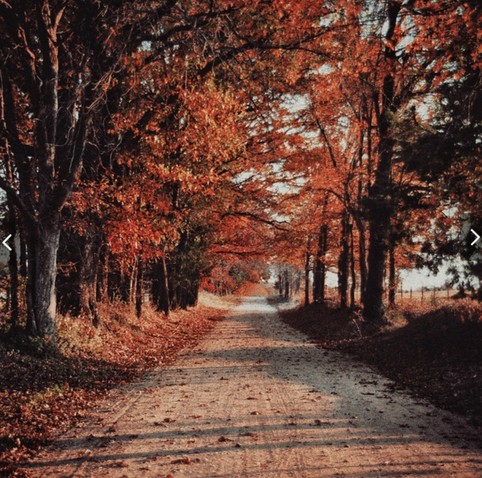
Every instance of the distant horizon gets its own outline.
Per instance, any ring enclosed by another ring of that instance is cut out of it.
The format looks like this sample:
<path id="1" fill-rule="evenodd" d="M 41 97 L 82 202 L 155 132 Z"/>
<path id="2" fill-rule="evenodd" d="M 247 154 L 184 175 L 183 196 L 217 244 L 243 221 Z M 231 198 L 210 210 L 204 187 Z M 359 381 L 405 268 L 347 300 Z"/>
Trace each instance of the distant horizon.
<path id="1" fill-rule="evenodd" d="M 423 286 L 425 289 L 442 288 L 446 287 L 446 283 L 450 278 L 447 271 L 448 266 L 444 266 L 439 273 L 435 274 L 425 267 L 420 269 L 401 269 L 400 272 L 401 284 L 404 291 L 415 290 L 421 290 Z M 327 274 L 327 286 L 330 287 L 336 288 L 338 279 L 336 274 L 330 271 Z M 400 290 L 400 281 L 396 289 Z M 453 286 L 451 288 L 455 290 L 458 288 Z"/>

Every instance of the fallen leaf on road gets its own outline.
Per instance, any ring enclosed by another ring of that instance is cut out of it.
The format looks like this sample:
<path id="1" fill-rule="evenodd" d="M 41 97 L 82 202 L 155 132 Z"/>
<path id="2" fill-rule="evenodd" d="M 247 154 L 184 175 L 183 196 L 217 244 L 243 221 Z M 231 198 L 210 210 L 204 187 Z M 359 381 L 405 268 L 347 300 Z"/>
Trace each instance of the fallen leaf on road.
<path id="1" fill-rule="evenodd" d="M 182 464 L 189 465 L 195 463 L 200 463 L 201 460 L 198 458 L 190 459 L 189 457 L 186 457 L 182 458 L 171 461 L 171 464 Z"/>

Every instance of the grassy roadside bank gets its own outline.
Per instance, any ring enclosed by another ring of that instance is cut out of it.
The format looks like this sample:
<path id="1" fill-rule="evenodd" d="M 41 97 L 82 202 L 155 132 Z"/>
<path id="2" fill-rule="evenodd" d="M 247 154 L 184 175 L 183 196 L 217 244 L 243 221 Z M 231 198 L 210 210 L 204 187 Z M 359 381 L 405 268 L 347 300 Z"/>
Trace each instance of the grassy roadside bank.
<path id="1" fill-rule="evenodd" d="M 197 307 L 184 311 L 175 311 L 169 318 L 148 308 L 141 319 L 137 319 L 133 311 L 126 306 L 99 305 L 101 324 L 96 328 L 87 320 L 64 317 L 59 318 L 59 354 L 54 356 L 36 356 L 17 349 L 12 344 L 0 345 L 0 476 L 22 476 L 15 473 L 16 464 L 32 455 L 65 429 L 87 416 L 89 410 L 115 387 L 138 379 L 146 372 L 164 364 L 172 362 L 181 350 L 195 345 L 220 320 L 238 299 L 234 298 L 219 298 L 209 294 L 202 293 Z"/>
<path id="2" fill-rule="evenodd" d="M 472 425 L 482 427 L 482 304 L 473 301 L 465 300 L 446 304 L 435 308 L 423 307 L 408 303 L 402 308 L 391 312 L 390 325 L 378 334 L 370 336 L 360 336 L 359 316 L 356 312 L 342 311 L 335 307 L 314 305 L 289 309 L 280 308 L 280 315 L 287 324 L 307 334 L 323 347 L 347 352 L 354 355 L 417 396 L 425 398 L 440 407 L 460 414 L 467 418 Z"/>

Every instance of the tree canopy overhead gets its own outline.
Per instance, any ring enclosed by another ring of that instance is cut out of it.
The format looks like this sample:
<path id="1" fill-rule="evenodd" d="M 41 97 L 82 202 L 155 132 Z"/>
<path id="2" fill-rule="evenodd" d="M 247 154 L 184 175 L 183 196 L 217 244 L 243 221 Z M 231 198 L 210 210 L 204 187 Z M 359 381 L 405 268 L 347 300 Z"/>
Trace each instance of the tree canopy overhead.
<path id="1" fill-rule="evenodd" d="M 458 229 L 464 220 L 480 228 L 480 54 L 477 40 L 480 9 L 477 1 L 286 1 L 73 1 L 49 0 L 16 2 L 4 0 L 0 2 L 0 186 L 6 193 L 5 229 L 20 238 L 21 251 L 13 250 L 10 263 L 12 326 L 18 326 L 18 293 L 25 297 L 28 333 L 54 341 L 56 310 L 79 312 L 97 320 L 97 300 L 120 300 L 135 303 L 139 316 L 146 293 L 163 312 L 195 304 L 200 283 L 240 278 L 238 257 L 249 256 L 269 262 L 283 262 L 313 275 L 313 300 L 323 302 L 326 273 L 337 273 L 341 306 L 353 306 L 360 296 L 366 322 L 378 326 L 383 320 L 385 279 L 388 275 L 389 301 L 393 302 L 399 267 L 413 267 L 416 254 L 434 265 L 442 255 L 463 257 L 473 277 L 482 278 L 473 251 L 458 237 L 429 241 L 438 230 Z M 27 275 L 23 290 L 17 275 Z"/>

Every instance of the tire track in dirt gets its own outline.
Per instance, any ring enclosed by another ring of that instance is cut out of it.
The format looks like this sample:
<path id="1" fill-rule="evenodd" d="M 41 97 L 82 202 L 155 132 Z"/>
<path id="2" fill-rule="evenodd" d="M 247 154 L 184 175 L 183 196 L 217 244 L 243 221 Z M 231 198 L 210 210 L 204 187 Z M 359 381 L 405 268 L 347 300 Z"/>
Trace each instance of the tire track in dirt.
<path id="1" fill-rule="evenodd" d="M 477 433 L 460 418 L 395 390 L 392 383 L 349 357 L 337 352 L 320 350 L 303 335 L 283 324 L 264 298 L 248 298 L 220 323 L 197 348 L 182 355 L 176 363 L 151 373 L 141 382 L 125 387 L 94 411 L 90 420 L 59 438 L 55 444 L 23 468 L 34 477 L 167 477 L 293 477 L 316 478 L 342 476 L 354 478 L 416 476 L 482 477 L 482 454 L 476 443 Z"/>

